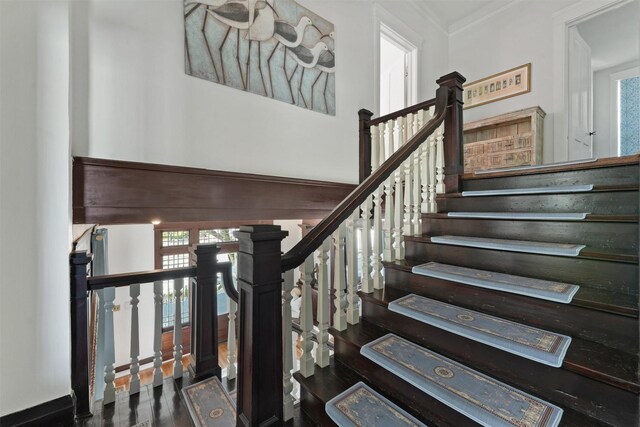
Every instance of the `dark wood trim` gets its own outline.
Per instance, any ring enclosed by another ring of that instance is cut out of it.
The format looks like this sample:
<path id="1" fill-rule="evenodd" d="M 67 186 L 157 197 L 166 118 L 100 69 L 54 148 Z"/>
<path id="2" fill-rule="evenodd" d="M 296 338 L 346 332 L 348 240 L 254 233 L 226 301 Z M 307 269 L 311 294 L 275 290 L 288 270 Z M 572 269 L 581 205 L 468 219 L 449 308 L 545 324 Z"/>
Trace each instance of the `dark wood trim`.
<path id="1" fill-rule="evenodd" d="M 30 427 L 45 426 L 74 426 L 74 401 L 72 395 L 66 395 L 47 402 L 42 403 L 33 407 L 9 414 L 0 417 L 0 426 Z"/>
<path id="2" fill-rule="evenodd" d="M 152 283 L 158 281 L 169 280 L 196 276 L 196 267 L 184 267 L 186 268 L 163 269 L 131 273 L 117 274 L 98 276 L 94 276 L 87 279 L 89 290 L 93 291 L 103 289 L 109 287 L 119 287 L 128 286 L 132 284 L 139 284 Z"/>
<path id="3" fill-rule="evenodd" d="M 369 126 L 373 126 L 390 120 L 394 120 L 400 117 L 405 116 L 410 113 L 414 113 L 421 110 L 430 108 L 436 104 L 436 99 L 434 98 L 405 108 L 371 120 L 369 122 Z"/>
<path id="4" fill-rule="evenodd" d="M 73 223 L 124 224 L 130 223 L 208 221 L 243 221 L 312 218 L 323 218 L 356 187 L 351 184 L 230 172 L 124 161 L 75 157 L 73 164 Z"/>
<path id="5" fill-rule="evenodd" d="M 372 172 L 371 157 L 371 140 L 370 125 L 369 123 L 373 114 L 372 112 L 365 109 L 358 110 L 359 126 L 359 183 L 363 182 Z"/>
<path id="6" fill-rule="evenodd" d="M 89 335 L 88 326 L 89 322 L 88 315 L 88 287 L 87 268 L 92 258 L 84 251 L 71 253 L 69 258 L 70 270 L 70 281 L 71 357 L 71 385 L 75 396 L 76 412 L 79 416 L 91 416 L 90 410 L 89 345 L 88 341 Z"/>
<path id="7" fill-rule="evenodd" d="M 462 187 L 461 182 L 461 177 L 464 172 L 463 151 L 463 84 L 466 80 L 461 74 L 454 72 L 437 79 L 437 83 L 441 86 L 449 87 L 450 89 L 447 110 L 444 127 L 444 159 L 445 167 L 444 171 L 445 177 L 444 181 L 446 193 L 456 193 L 460 191 Z"/>
<path id="8" fill-rule="evenodd" d="M 436 91 L 436 106 L 433 118 L 415 135 L 404 145 L 393 154 L 370 176 L 362 183 L 345 199 L 303 239 L 282 257 L 282 270 L 286 271 L 298 266 L 332 233 L 337 229 L 340 224 L 344 221 L 378 188 L 380 184 L 394 172 L 440 125 L 444 121 L 447 110 L 447 104 L 450 98 L 450 87 L 442 86 Z"/>

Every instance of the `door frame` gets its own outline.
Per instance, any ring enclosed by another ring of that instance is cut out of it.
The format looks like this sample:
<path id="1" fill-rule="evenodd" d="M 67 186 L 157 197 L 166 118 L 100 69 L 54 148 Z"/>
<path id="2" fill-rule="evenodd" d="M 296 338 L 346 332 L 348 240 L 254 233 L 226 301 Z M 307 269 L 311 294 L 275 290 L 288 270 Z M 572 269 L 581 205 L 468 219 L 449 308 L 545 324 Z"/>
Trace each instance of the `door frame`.
<path id="1" fill-rule="evenodd" d="M 554 54 L 554 108 L 555 112 L 554 127 L 554 149 L 553 162 L 566 161 L 569 157 L 569 142 L 568 93 L 569 28 L 593 17 L 626 4 L 634 0 L 583 0 L 553 14 Z"/>

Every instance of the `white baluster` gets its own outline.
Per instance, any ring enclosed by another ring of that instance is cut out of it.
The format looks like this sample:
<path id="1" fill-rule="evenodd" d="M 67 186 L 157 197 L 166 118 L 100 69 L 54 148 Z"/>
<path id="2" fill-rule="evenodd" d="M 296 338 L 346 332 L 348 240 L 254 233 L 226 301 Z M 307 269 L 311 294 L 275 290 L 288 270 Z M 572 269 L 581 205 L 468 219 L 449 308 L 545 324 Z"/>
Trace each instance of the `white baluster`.
<path id="1" fill-rule="evenodd" d="M 335 310 L 333 320 L 333 327 L 340 332 L 346 329 L 346 308 L 347 304 L 345 291 L 346 289 L 346 274 L 345 257 L 346 235 L 346 227 L 343 222 L 333 234 L 334 251 L 335 257 L 333 264 L 333 281 L 335 294 L 334 302 Z"/>
<path id="2" fill-rule="evenodd" d="M 436 150 L 437 154 L 436 159 L 436 193 L 441 194 L 445 192 L 444 179 L 444 152 L 443 145 L 444 133 L 444 129 L 442 125 L 436 130 Z M 432 206 L 432 210 L 435 211 L 436 210 L 435 203 L 435 195 Z"/>
<path id="3" fill-rule="evenodd" d="M 300 374 L 306 378 L 314 374 L 314 362 L 312 352 L 314 344 L 312 340 L 313 318 L 311 281 L 312 281 L 314 266 L 313 255 L 311 255 L 304 261 L 304 270 L 302 292 L 301 310 L 300 314 L 301 340 L 302 354 L 300 360 Z"/>
<path id="4" fill-rule="evenodd" d="M 371 134 L 371 159 L 372 173 L 376 171 L 380 164 L 379 157 L 380 159 L 380 133 L 379 126 L 371 126 L 370 130 Z"/>
<path id="5" fill-rule="evenodd" d="M 431 212 L 429 205 L 429 192 L 432 185 L 431 179 L 432 175 L 431 161 L 432 159 L 432 149 L 435 136 L 432 134 L 423 145 L 423 153 L 421 156 L 421 165 L 420 167 L 422 184 L 421 199 L 421 208 L 422 212 Z M 431 109 L 427 112 L 423 110 L 423 115 L 424 125 L 427 121 L 433 114 L 433 109 Z"/>
<path id="6" fill-rule="evenodd" d="M 161 368 L 162 364 L 162 338 L 163 292 L 163 282 L 159 281 L 154 282 L 154 338 L 153 347 L 154 351 L 153 362 L 153 387 L 160 386 L 163 384 L 163 373 Z"/>
<path id="7" fill-rule="evenodd" d="M 115 401 L 115 358 L 114 335 L 114 327 L 113 312 L 116 289 L 112 287 L 104 289 L 104 296 L 105 300 L 104 309 L 105 328 L 104 329 L 104 361 L 105 365 L 104 370 L 104 378 L 105 386 L 103 398 L 103 405 L 111 403 Z"/>
<path id="8" fill-rule="evenodd" d="M 380 185 L 373 193 L 374 208 L 373 219 L 372 253 L 372 264 L 373 272 L 372 276 L 374 289 L 383 289 L 384 285 L 382 274 L 383 239 L 382 218 L 382 199 L 383 185 Z"/>
<path id="9" fill-rule="evenodd" d="M 359 323 L 359 298 L 357 294 L 358 288 L 358 248 L 357 231 L 359 216 L 359 208 L 355 211 L 347 222 L 347 262 L 348 266 L 347 283 L 347 298 L 348 302 L 347 313 L 347 322 L 352 325 Z"/>
<path id="10" fill-rule="evenodd" d="M 395 258 L 393 248 L 393 211 L 393 191 L 394 175 L 392 174 L 384 182 L 385 203 L 384 222 L 384 261 L 389 262 L 393 261 Z M 394 149 L 393 132 L 394 121 L 389 121 L 387 128 L 386 149 L 386 159 L 390 156 Z"/>
<path id="11" fill-rule="evenodd" d="M 435 132 L 429 140 L 428 168 L 428 185 L 427 208 L 427 212 L 435 212 L 435 207 L 436 185 L 437 184 L 436 177 L 436 169 L 437 147 L 436 134 Z"/>
<path id="12" fill-rule="evenodd" d="M 403 234 L 410 236 L 414 234 L 414 226 L 412 220 L 413 186 L 413 152 L 404 163 L 404 215 Z M 409 139 L 413 136 L 413 130 L 412 121 L 413 115 L 411 114 L 407 116 L 405 126 L 408 137 L 405 143 L 408 143 Z M 403 244 L 403 251 L 404 249 L 404 242 Z M 404 257 L 404 251 L 403 253 L 403 259 Z"/>
<path id="13" fill-rule="evenodd" d="M 317 337 L 318 345 L 316 351 L 316 363 L 320 368 L 328 366 L 329 362 L 329 353 L 328 340 L 330 296 L 329 278 L 327 262 L 329 258 L 328 254 L 331 246 L 330 238 L 326 238 L 322 243 L 318 251 L 318 261 L 317 310 L 318 332 Z"/>
<path id="14" fill-rule="evenodd" d="M 404 171 L 403 165 L 401 165 L 394 174 L 395 185 L 394 198 L 394 212 L 393 243 L 395 259 L 399 260 L 404 259 L 404 250 L 402 234 L 404 206 L 403 197 L 403 189 L 402 182 Z M 398 148 L 405 143 L 404 138 L 404 117 L 401 117 L 396 121 L 398 129 Z"/>
<path id="15" fill-rule="evenodd" d="M 411 160 L 413 164 L 412 174 L 412 198 L 411 202 L 412 208 L 411 221 L 413 225 L 413 235 L 422 235 L 421 214 L 421 181 L 420 158 L 423 148 L 427 144 L 424 141 L 420 146 L 412 155 Z M 416 134 L 419 130 L 419 117 L 420 111 L 413 116 L 412 125 Z"/>
<path id="16" fill-rule="evenodd" d="M 130 355 L 131 359 L 130 366 L 130 373 L 131 377 L 129 389 L 129 394 L 132 395 L 140 392 L 140 379 L 139 372 L 140 368 L 139 361 L 139 316 L 138 307 L 140 291 L 140 284 L 131 284 L 129 289 L 131 300 L 131 314 Z"/>
<path id="17" fill-rule="evenodd" d="M 283 345 L 283 391 L 284 395 L 283 400 L 283 415 L 285 422 L 293 418 L 294 404 L 295 400 L 292 395 L 293 387 L 292 377 L 293 361 L 292 347 L 291 342 L 292 337 L 291 335 L 292 327 L 291 304 L 292 297 L 291 293 L 294 285 L 294 270 L 287 270 L 283 275 L 283 311 L 282 315 L 283 321 L 283 329 L 282 333 Z"/>
<path id="18" fill-rule="evenodd" d="M 361 262 L 361 290 L 366 293 L 371 293 L 373 290 L 373 285 L 371 271 L 371 221 L 370 219 L 372 207 L 372 198 L 370 195 L 362 206 L 362 209 L 360 225 L 361 231 L 361 249 L 362 253 Z"/>
<path id="19" fill-rule="evenodd" d="M 235 379 L 237 375 L 237 370 L 236 363 L 237 359 L 236 342 L 236 323 L 237 303 L 230 298 L 228 298 L 229 313 L 228 314 L 228 325 L 227 352 L 228 364 L 227 375 L 228 379 Z"/>
<path id="20" fill-rule="evenodd" d="M 173 377 L 177 379 L 182 377 L 183 373 L 182 353 L 183 349 L 182 342 L 182 319 L 181 308 L 183 289 L 183 279 L 175 279 L 174 282 L 174 360 L 175 358 L 174 366 Z"/>
<path id="21" fill-rule="evenodd" d="M 385 161 L 387 157 L 386 150 L 388 137 L 387 136 L 386 123 L 380 123 L 378 126 L 378 132 L 379 136 L 378 141 L 379 145 L 378 168 Z"/>

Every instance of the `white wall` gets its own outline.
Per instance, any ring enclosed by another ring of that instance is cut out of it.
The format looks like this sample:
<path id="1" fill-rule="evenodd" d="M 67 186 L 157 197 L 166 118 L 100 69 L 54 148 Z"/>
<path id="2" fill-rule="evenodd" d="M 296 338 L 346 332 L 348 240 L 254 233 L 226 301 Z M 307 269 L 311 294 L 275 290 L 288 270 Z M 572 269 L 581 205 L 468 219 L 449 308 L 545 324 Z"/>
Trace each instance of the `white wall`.
<path id="1" fill-rule="evenodd" d="M 70 393 L 70 328 L 68 255 L 71 247 L 70 206 L 70 161 L 68 89 L 69 50 L 68 41 L 69 18 L 67 1 L 4 1 L 0 2 L 0 101 L 0 261 L 0 416 L 19 411 Z"/>
<path id="2" fill-rule="evenodd" d="M 465 122 L 472 121 L 538 105 L 546 112 L 544 136 L 543 157 L 545 164 L 554 161 L 554 118 L 563 112 L 555 111 L 554 100 L 554 49 L 553 14 L 569 3 L 564 1 L 526 1 L 514 2 L 513 6 L 504 9 L 484 20 L 478 21 L 451 34 L 449 41 L 449 67 L 464 75 L 469 82 L 527 63 L 532 62 L 532 89 L 530 93 L 472 108 L 464 111 Z"/>
<path id="3" fill-rule="evenodd" d="M 80 76 L 72 88 L 74 115 L 74 155 L 163 163 L 226 170 L 351 182 L 357 181 L 357 111 L 361 108 L 375 109 L 374 96 L 377 84 L 373 78 L 374 56 L 373 3 L 369 1 L 303 0 L 302 4 L 335 24 L 337 65 L 336 76 L 337 115 L 332 117 L 186 75 L 184 71 L 183 0 L 145 0 L 94 1 L 87 4 L 79 3 L 73 14 L 73 34 L 86 35 L 87 42 L 74 40 L 72 69 Z M 423 71 L 428 80 L 435 80 L 446 63 L 446 35 L 437 36 L 409 4 L 392 1 L 380 1 L 426 40 L 421 52 L 430 55 L 436 52 L 443 57 L 422 57 Z M 425 99 L 434 96 L 435 83 L 424 82 L 420 95 Z M 79 119 L 87 115 L 87 126 Z"/>

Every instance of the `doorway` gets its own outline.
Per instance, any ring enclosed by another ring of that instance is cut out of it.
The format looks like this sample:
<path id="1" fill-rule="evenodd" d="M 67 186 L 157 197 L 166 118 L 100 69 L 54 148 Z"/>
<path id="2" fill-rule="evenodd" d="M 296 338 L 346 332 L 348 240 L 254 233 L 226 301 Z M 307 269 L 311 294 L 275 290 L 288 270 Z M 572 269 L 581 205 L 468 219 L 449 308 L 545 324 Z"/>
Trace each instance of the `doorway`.
<path id="1" fill-rule="evenodd" d="M 381 23 L 379 38 L 379 114 L 384 115 L 399 110 L 416 103 L 416 75 L 415 71 L 417 48 L 412 44 L 387 26 Z"/>

